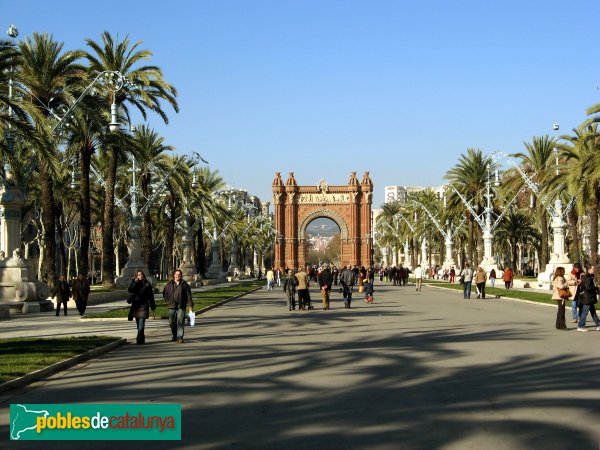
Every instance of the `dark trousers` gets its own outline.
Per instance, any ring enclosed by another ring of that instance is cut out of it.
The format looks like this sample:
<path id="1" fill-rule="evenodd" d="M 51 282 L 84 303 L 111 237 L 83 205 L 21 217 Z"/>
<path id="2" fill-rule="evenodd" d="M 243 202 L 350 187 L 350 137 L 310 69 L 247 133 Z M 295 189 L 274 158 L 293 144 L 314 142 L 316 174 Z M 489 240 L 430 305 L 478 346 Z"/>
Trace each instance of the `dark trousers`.
<path id="1" fill-rule="evenodd" d="M 184 335 L 185 319 L 185 311 L 181 309 L 170 308 L 168 312 L 169 324 L 172 334 L 172 340 L 183 339 Z"/>
<path id="2" fill-rule="evenodd" d="M 59 315 L 61 304 L 63 305 L 64 314 L 66 317 L 67 313 L 67 301 L 57 301 L 56 310 L 56 316 L 60 316 Z"/>
<path id="3" fill-rule="evenodd" d="M 288 289 L 287 292 L 287 304 L 290 311 L 295 309 L 295 291 Z"/>
<path id="4" fill-rule="evenodd" d="M 346 286 L 344 286 L 343 291 L 343 296 L 346 307 L 348 308 L 351 306 L 352 296 L 352 291 L 350 287 Z"/>
<path id="5" fill-rule="evenodd" d="M 145 325 L 145 318 L 137 318 L 136 316 L 136 321 L 137 331 L 138 329 L 136 340 L 137 344 L 144 344 L 145 342 L 145 335 L 144 331 Z"/>
<path id="6" fill-rule="evenodd" d="M 477 289 L 478 289 L 482 299 L 485 299 L 485 287 L 486 283 L 484 282 L 480 283 L 477 283 Z"/>
<path id="7" fill-rule="evenodd" d="M 75 300 L 76 306 L 80 315 L 84 315 L 87 305 L 87 301 L 79 298 Z"/>
<path id="8" fill-rule="evenodd" d="M 561 299 L 562 300 L 557 300 L 558 304 L 558 308 L 556 320 L 556 329 L 562 330 L 566 330 L 567 329 L 565 317 L 565 300 Z"/>

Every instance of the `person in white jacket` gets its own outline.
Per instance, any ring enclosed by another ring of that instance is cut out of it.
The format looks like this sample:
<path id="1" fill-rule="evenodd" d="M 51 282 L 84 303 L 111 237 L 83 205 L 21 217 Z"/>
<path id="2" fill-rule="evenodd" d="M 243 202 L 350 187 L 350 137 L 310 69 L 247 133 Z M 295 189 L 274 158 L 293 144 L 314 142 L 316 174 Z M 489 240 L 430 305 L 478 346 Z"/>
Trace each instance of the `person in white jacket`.
<path id="1" fill-rule="evenodd" d="M 421 266 L 417 265 L 414 272 L 416 287 L 416 291 L 421 291 L 422 282 L 423 276 L 423 270 Z"/>

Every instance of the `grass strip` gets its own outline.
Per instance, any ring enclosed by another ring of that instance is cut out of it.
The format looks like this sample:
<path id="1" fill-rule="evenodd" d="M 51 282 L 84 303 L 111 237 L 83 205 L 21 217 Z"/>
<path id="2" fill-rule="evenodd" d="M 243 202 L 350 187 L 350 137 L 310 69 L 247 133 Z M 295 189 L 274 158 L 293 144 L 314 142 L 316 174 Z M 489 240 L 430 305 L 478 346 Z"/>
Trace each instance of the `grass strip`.
<path id="1" fill-rule="evenodd" d="M 197 292 L 193 293 L 194 307 L 195 311 L 222 301 L 251 291 L 262 284 L 252 282 L 231 286 L 221 287 L 201 292 Z M 123 307 L 95 314 L 86 314 L 84 318 L 96 319 L 99 318 L 127 318 L 130 306 L 123 300 Z M 168 319 L 168 308 L 161 294 L 155 294 L 156 306 L 156 310 L 155 315 L 157 319 Z"/>
<path id="2" fill-rule="evenodd" d="M 507 290 L 503 288 L 492 288 L 486 285 L 486 298 L 491 297 L 500 296 L 504 297 L 524 300 L 555 305 L 556 301 L 551 299 L 551 292 L 530 292 L 518 290 Z M 442 287 L 445 288 L 452 289 L 463 292 L 463 285 L 461 284 L 424 280 L 423 284 Z M 475 284 L 472 284 L 471 294 L 473 297 L 477 293 Z"/>
<path id="3" fill-rule="evenodd" d="M 20 338 L 0 339 L 0 355 L 0 383 L 14 379 L 83 353 L 119 340 L 119 337 L 105 336 L 74 336 L 76 337 L 52 338 Z"/>

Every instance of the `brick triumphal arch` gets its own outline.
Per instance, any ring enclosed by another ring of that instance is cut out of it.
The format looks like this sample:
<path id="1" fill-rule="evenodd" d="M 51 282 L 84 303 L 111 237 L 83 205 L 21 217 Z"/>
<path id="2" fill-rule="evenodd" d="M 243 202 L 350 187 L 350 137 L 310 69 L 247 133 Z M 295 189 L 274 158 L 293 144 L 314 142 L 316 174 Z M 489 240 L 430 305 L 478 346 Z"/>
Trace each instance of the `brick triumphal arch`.
<path id="1" fill-rule="evenodd" d="M 369 176 L 369 172 L 365 172 L 361 181 L 357 179 L 356 172 L 352 172 L 347 185 L 341 186 L 330 186 L 323 180 L 316 186 L 298 186 L 292 171 L 284 183 L 278 171 L 272 185 L 274 202 L 274 219 L 277 232 L 274 262 L 275 267 L 284 267 L 297 268 L 306 265 L 306 229 L 310 222 L 321 217 L 328 218 L 336 222 L 341 231 L 341 263 L 369 267 L 372 256 L 372 216 L 371 212 L 373 184 Z"/>

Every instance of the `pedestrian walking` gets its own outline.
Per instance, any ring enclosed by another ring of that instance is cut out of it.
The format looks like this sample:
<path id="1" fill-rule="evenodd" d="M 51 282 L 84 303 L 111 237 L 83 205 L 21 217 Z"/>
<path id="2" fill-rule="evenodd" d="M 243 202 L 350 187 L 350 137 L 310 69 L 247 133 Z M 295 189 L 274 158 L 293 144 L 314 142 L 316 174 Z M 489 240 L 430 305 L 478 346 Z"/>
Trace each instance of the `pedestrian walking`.
<path id="1" fill-rule="evenodd" d="M 84 277 L 83 273 L 79 273 L 77 277 L 73 282 L 72 295 L 78 309 L 80 316 L 83 316 L 87 307 L 88 300 L 90 291 L 90 285 L 88 280 Z"/>
<path id="2" fill-rule="evenodd" d="M 462 277 L 464 299 L 470 299 L 471 292 L 471 288 L 473 276 L 473 272 L 470 266 L 467 262 L 464 267 L 459 276 Z"/>
<path id="3" fill-rule="evenodd" d="M 296 291 L 298 284 L 298 280 L 294 273 L 294 269 L 288 269 L 286 278 L 285 278 L 283 286 L 283 290 L 287 295 L 287 303 L 289 311 L 295 310 L 295 303 Z"/>
<path id="4" fill-rule="evenodd" d="M 275 275 L 273 269 L 269 269 L 266 274 L 267 286 L 267 291 L 271 291 L 272 289 L 274 292 L 274 287 Z"/>
<path id="5" fill-rule="evenodd" d="M 486 284 L 487 276 L 485 272 L 481 266 L 479 268 L 478 266 L 475 276 L 476 285 L 477 289 L 477 298 L 480 298 L 485 299 L 485 288 Z"/>
<path id="6" fill-rule="evenodd" d="M 56 316 L 59 316 L 61 304 L 63 305 L 64 316 L 68 315 L 67 314 L 67 304 L 71 295 L 70 288 L 65 276 L 66 275 L 60 275 L 59 280 L 57 284 L 56 291 Z"/>
<path id="7" fill-rule="evenodd" d="M 586 267 L 586 274 L 582 277 L 578 304 L 580 309 L 579 314 L 580 319 L 578 325 L 577 331 L 584 332 L 589 331 L 585 328 L 588 311 L 590 312 L 596 325 L 596 330 L 600 332 L 600 319 L 599 319 L 594 306 L 597 302 L 597 297 L 598 289 L 595 284 L 594 280 L 595 272 L 595 266 L 590 264 Z"/>
<path id="8" fill-rule="evenodd" d="M 345 307 L 347 309 L 351 308 L 352 294 L 353 287 L 356 283 L 356 277 L 355 273 L 351 270 L 349 266 L 345 266 L 341 273 L 340 278 Z"/>
<path id="9" fill-rule="evenodd" d="M 329 264 L 325 264 L 322 270 L 318 276 L 317 281 L 320 287 L 323 305 L 323 310 L 330 310 L 330 293 L 333 280 L 333 277 L 328 265 Z"/>
<path id="10" fill-rule="evenodd" d="M 508 265 L 505 269 L 503 276 L 503 280 L 505 284 L 505 289 L 509 289 L 512 287 L 513 275 L 514 275 L 512 270 Z"/>
<path id="11" fill-rule="evenodd" d="M 576 282 L 575 286 L 570 286 L 573 295 L 571 299 L 572 323 L 579 323 L 578 301 L 581 290 L 581 279 L 584 274 L 580 263 L 576 262 L 573 266 L 570 275 Z"/>
<path id="12" fill-rule="evenodd" d="M 187 307 L 191 312 L 194 305 L 190 286 L 183 278 L 181 270 L 178 269 L 173 272 L 173 279 L 166 284 L 163 292 L 163 296 L 169 310 L 169 323 L 172 334 L 172 341 L 179 343 L 184 343 L 184 337 L 185 316 Z"/>
<path id="13" fill-rule="evenodd" d="M 492 288 L 494 288 L 496 279 L 497 277 L 496 272 L 494 268 L 492 268 L 489 275 L 490 284 Z"/>
<path id="14" fill-rule="evenodd" d="M 135 277 L 130 284 L 128 291 L 131 295 L 127 302 L 131 304 L 129 316 L 129 320 L 135 318 L 137 331 L 136 344 L 145 344 L 145 322 L 149 317 L 149 310 L 151 309 L 154 315 L 156 307 L 153 288 L 145 276 L 145 274 L 142 270 L 138 270 Z"/>
<path id="15" fill-rule="evenodd" d="M 372 303 L 373 299 L 374 285 L 372 281 L 368 279 L 364 286 L 365 302 L 368 303 Z"/>
<path id="16" fill-rule="evenodd" d="M 423 268 L 419 265 L 416 266 L 414 273 L 415 279 L 416 291 L 421 291 L 422 282 L 423 278 Z"/>
<path id="17" fill-rule="evenodd" d="M 308 275 L 302 267 L 299 272 L 295 274 L 298 283 L 296 287 L 296 291 L 298 296 L 298 306 L 299 310 L 304 310 L 307 308 L 312 309 L 310 304 L 309 293 L 309 280 Z"/>

